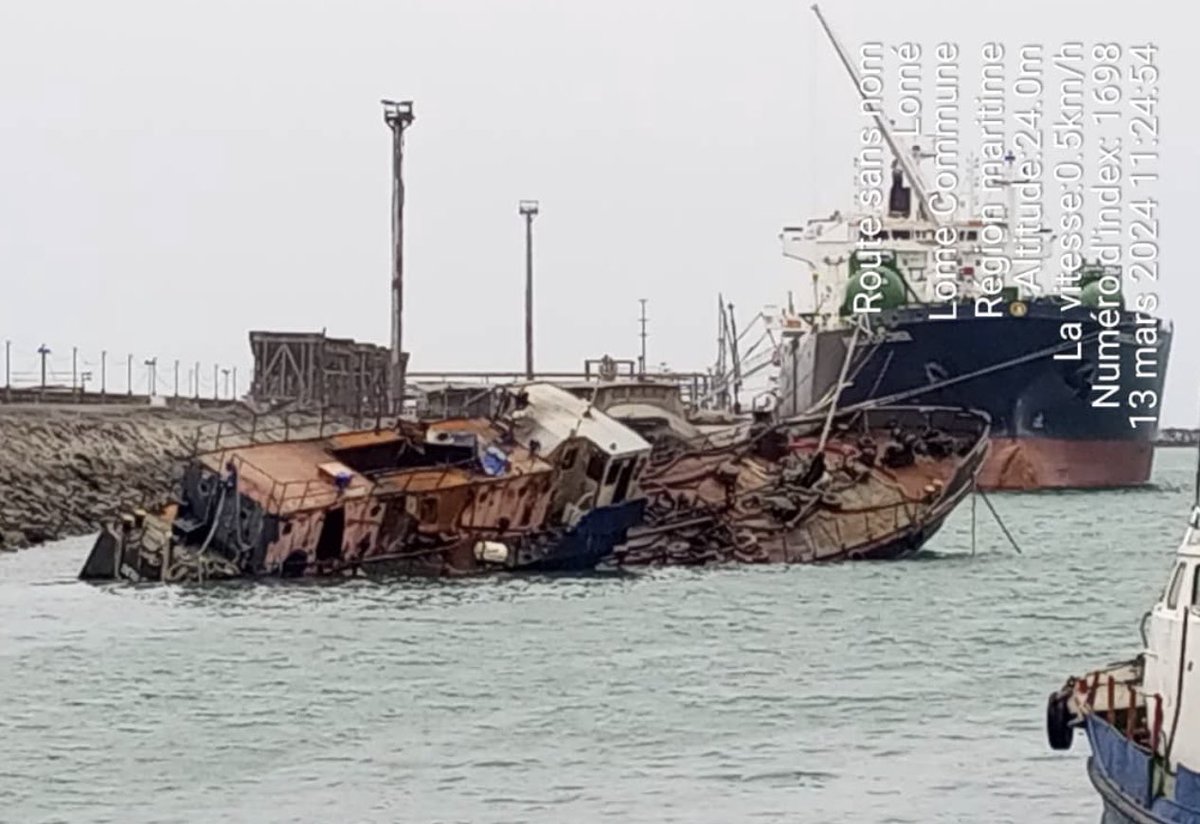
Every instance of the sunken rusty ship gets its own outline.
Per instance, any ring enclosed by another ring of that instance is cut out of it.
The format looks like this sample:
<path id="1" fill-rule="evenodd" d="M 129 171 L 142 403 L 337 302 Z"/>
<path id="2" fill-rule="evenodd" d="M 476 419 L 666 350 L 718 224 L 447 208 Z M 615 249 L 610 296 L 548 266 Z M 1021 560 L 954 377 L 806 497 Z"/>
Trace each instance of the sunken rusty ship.
<path id="1" fill-rule="evenodd" d="M 820 421 L 807 425 L 752 427 L 744 438 L 706 437 L 678 448 L 660 450 L 641 479 L 648 500 L 645 526 L 634 530 L 613 560 L 620 565 L 721 563 L 732 560 L 747 563 L 807 563 L 849 560 L 888 560 L 914 555 L 940 528 L 949 514 L 972 490 L 987 453 L 988 418 L 977 413 L 942 408 L 914 407 L 862 411 L 838 418 L 836 431 L 825 438 Z"/>
<path id="2" fill-rule="evenodd" d="M 642 435 L 654 447 L 649 464 L 640 479 L 648 500 L 645 521 L 613 555 L 617 565 L 726 563 L 806 563 L 863 559 L 897 559 L 916 553 L 940 528 L 948 515 L 973 489 L 988 455 L 990 420 L 984 413 L 942 407 L 900 406 L 819 414 L 787 422 L 769 423 L 767 414 L 741 423 L 705 423 L 690 415 L 677 387 L 653 381 L 626 381 L 604 384 L 583 384 L 567 387 Z"/>
<path id="3" fill-rule="evenodd" d="M 171 503 L 160 510 L 125 512 L 104 527 L 79 577 L 89 580 L 189 582 L 243 578 L 391 574 L 442 577 L 509 571 L 581 571 L 603 566 L 740 562 L 802 563 L 901 558 L 919 550 L 972 488 L 987 451 L 988 418 L 978 413 L 927 407 L 878 408 L 778 424 L 761 419 L 705 425 L 690 421 L 675 387 L 633 381 L 562 387 L 544 383 L 492 388 L 468 400 L 472 414 L 453 417 L 443 400 L 441 417 L 362 429 L 244 427 L 222 424 L 200 436 Z"/>
<path id="4" fill-rule="evenodd" d="M 547 384 L 532 384 L 504 393 L 494 418 L 465 418 L 426 423 L 399 421 L 388 427 L 337 432 L 284 431 L 254 426 L 249 430 L 218 427 L 187 462 L 175 500 L 160 512 L 128 511 L 103 528 L 80 575 L 82 579 L 179 582 L 270 576 L 331 576 L 373 572 L 431 576 L 466 575 L 502 570 L 588 570 L 607 557 L 641 518 L 645 501 L 637 486 L 651 447 L 635 433 L 569 393 Z"/>

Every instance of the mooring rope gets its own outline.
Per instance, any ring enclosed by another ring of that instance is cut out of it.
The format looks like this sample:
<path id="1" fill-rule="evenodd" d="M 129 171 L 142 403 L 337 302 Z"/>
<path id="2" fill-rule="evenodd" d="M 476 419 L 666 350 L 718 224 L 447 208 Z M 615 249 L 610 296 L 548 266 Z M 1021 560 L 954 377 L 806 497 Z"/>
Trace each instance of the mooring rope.
<path id="1" fill-rule="evenodd" d="M 999 514 L 987 496 L 982 489 L 976 487 L 978 493 L 990 511 L 1002 531 L 1014 549 L 1019 554 L 1024 554 L 1017 542 L 1004 523 Z"/>

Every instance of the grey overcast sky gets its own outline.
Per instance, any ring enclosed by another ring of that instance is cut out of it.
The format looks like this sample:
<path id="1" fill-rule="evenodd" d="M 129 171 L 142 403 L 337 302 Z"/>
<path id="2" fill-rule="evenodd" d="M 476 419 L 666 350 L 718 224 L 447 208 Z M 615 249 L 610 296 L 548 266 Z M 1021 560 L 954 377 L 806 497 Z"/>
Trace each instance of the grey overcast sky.
<path id="1" fill-rule="evenodd" d="M 413 98 L 418 116 L 407 140 L 407 304 L 405 341 L 414 369 L 517 369 L 522 362 L 523 236 L 516 200 L 537 197 L 537 359 L 542 368 L 578 369 L 586 357 L 636 354 L 638 298 L 649 298 L 651 362 L 700 369 L 713 360 L 716 293 L 723 290 L 744 318 L 806 283 L 798 267 L 780 256 L 779 227 L 847 206 L 858 122 L 851 89 L 801 0 L 706 1 L 399 0 L 327 3 L 296 0 L 114 0 L 90 2 L 4 0 L 0 10 L 0 336 L 13 340 L 17 365 L 28 369 L 41 342 L 53 347 L 55 368 L 69 367 L 72 345 L 93 365 L 105 348 L 113 359 L 158 357 L 163 372 L 174 358 L 249 367 L 248 329 L 316 330 L 385 343 L 389 326 L 389 134 L 381 119 L 380 97 Z M 1056 44 L 1069 39 L 1155 40 L 1161 47 L 1163 312 L 1177 324 L 1163 423 L 1195 426 L 1200 382 L 1199 277 L 1187 260 L 1194 229 L 1200 122 L 1191 4 L 1158 2 L 960 2 L 831 0 L 822 7 L 848 45 L 868 39 Z"/>

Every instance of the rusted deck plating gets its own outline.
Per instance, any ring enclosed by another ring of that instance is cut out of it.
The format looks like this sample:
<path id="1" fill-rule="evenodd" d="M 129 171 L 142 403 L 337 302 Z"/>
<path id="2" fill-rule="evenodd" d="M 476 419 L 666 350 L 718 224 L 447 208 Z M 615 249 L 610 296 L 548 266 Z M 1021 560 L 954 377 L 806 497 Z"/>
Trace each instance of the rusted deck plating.
<path id="1" fill-rule="evenodd" d="M 645 473 L 642 484 L 650 500 L 647 529 L 632 534 L 629 546 L 617 554 L 619 564 L 693 564 L 728 560 L 795 563 L 855 558 L 894 558 L 917 550 L 969 490 L 987 452 L 987 417 L 941 409 L 897 408 L 842 422 L 841 433 L 826 444 L 823 456 L 824 471 L 814 478 L 804 477 L 816 454 L 817 438 L 804 436 L 787 441 L 787 456 L 777 460 L 758 454 L 753 435 L 732 443 L 696 442 L 660 459 Z M 913 449 L 909 462 L 889 466 L 882 456 L 895 449 Z M 917 427 L 923 418 L 930 444 L 928 449 Z"/>
<path id="2" fill-rule="evenodd" d="M 171 581 L 259 574 L 330 574 L 385 563 L 397 571 L 436 575 L 535 565 L 562 568 L 592 565 L 611 550 L 643 511 L 636 482 L 651 448 L 642 438 L 568 392 L 546 384 L 530 384 L 508 392 L 495 419 L 459 419 L 428 423 L 397 421 L 393 426 L 326 434 L 324 418 L 313 430 L 284 425 L 282 432 L 252 424 L 217 432 L 185 469 L 180 506 L 157 515 L 141 514 L 102 534 L 81 576 L 88 578 L 117 577 Z"/>
<path id="3" fill-rule="evenodd" d="M 541 526 L 547 518 L 554 467 L 517 444 L 507 448 L 509 468 L 502 476 L 490 476 L 467 464 L 384 468 L 369 476 L 352 468 L 337 458 L 369 450 L 423 449 L 426 431 L 435 439 L 438 433 L 474 435 L 486 443 L 499 439 L 501 433 L 487 420 L 458 420 L 422 427 L 406 425 L 400 430 L 373 430 L 336 434 L 324 439 L 246 445 L 198 455 L 201 465 L 221 476 L 231 467 L 236 473 L 239 492 L 285 522 L 279 538 L 269 546 L 263 565 L 268 569 L 276 568 L 297 552 L 309 554 L 318 543 L 327 512 L 342 507 L 345 523 L 340 563 L 351 564 L 378 557 L 404 554 L 407 533 L 413 529 L 430 535 L 472 533 L 500 536 Z"/>

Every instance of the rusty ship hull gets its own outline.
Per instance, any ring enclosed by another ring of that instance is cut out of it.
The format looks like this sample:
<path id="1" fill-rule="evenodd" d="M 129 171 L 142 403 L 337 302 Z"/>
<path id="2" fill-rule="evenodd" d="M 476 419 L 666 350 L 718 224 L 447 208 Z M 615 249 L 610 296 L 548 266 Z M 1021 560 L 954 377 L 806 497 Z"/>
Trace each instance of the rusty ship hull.
<path id="1" fill-rule="evenodd" d="M 644 499 L 629 492 L 636 456 L 613 460 L 600 453 L 602 473 L 617 476 L 603 501 L 572 508 L 564 503 L 563 493 L 579 492 L 560 461 L 552 462 L 516 442 L 509 427 L 488 419 L 461 419 L 430 425 L 398 422 L 392 427 L 277 440 L 260 430 L 247 442 L 200 451 L 186 464 L 174 502 L 159 512 L 128 511 L 105 526 L 79 576 L 88 580 L 158 581 L 172 583 L 239 578 L 393 574 L 438 577 L 521 570 L 566 571 L 591 569 L 608 557 L 643 515 Z M 585 439 L 569 441 L 570 450 L 591 467 L 598 459 Z"/>
<path id="2" fill-rule="evenodd" d="M 972 490 L 988 453 L 988 420 L 985 414 L 940 408 L 906 407 L 880 409 L 840 416 L 833 436 L 820 448 L 819 423 L 788 427 L 774 427 L 719 445 L 704 443 L 663 455 L 642 477 L 648 500 L 647 524 L 631 532 L 629 543 L 619 549 L 613 559 L 619 565 L 689 565 L 728 562 L 757 563 L 811 563 L 856 560 L 891 560 L 913 555 L 940 529 L 948 515 Z"/>

